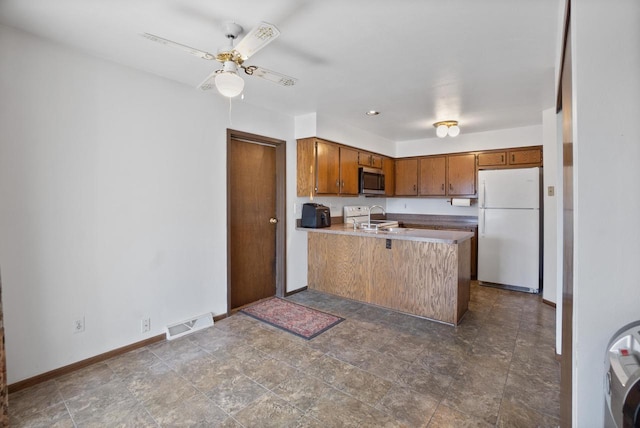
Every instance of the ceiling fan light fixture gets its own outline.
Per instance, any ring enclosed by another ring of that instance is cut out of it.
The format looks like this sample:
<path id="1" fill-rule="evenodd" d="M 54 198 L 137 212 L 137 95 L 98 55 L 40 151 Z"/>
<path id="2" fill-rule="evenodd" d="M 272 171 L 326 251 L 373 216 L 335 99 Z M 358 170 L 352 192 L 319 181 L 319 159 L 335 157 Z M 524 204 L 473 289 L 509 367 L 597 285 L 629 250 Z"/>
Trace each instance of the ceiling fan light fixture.
<path id="1" fill-rule="evenodd" d="M 447 136 L 454 137 L 458 136 L 460 133 L 460 128 L 457 121 L 451 120 L 446 121 L 442 121 L 434 123 L 434 127 L 436 127 L 436 134 L 439 138 L 443 138 Z"/>
<path id="2" fill-rule="evenodd" d="M 228 61 L 224 63 L 223 69 L 218 72 L 215 77 L 215 84 L 216 88 L 220 94 L 226 97 L 231 98 L 235 97 L 241 94 L 244 88 L 245 81 L 236 74 L 237 66 L 233 61 Z"/>

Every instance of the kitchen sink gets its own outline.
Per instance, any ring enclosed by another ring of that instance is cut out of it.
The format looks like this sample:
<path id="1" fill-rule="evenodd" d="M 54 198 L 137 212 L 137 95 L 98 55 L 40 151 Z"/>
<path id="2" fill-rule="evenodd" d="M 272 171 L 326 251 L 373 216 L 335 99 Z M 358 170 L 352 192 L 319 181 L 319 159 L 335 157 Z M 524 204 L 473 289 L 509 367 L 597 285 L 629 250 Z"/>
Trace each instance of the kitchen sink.
<path id="1" fill-rule="evenodd" d="M 411 231 L 415 229 L 400 227 L 384 227 L 379 229 L 379 231 L 389 233 L 401 233 Z"/>

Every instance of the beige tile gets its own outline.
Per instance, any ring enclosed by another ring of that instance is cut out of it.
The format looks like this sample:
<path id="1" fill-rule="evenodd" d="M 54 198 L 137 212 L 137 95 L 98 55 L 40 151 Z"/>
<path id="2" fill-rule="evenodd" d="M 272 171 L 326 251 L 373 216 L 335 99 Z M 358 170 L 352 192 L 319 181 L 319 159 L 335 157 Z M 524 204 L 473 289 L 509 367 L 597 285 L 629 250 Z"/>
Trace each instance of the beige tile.
<path id="1" fill-rule="evenodd" d="M 328 392 L 332 387 L 318 378 L 312 377 L 307 375 L 299 371 L 290 377 L 273 389 L 274 393 L 302 411 L 308 410 L 318 399 L 321 396 Z"/>
<path id="2" fill-rule="evenodd" d="M 502 403 L 498 420 L 497 426 L 503 428 L 527 428 L 531 427 L 544 428 L 555 428 L 560 426 L 560 421 L 558 416 L 553 416 L 538 412 L 506 396 Z"/>
<path id="3" fill-rule="evenodd" d="M 198 394 L 189 399 L 177 401 L 173 405 L 163 406 L 151 405 L 147 406 L 149 412 L 155 421 L 162 426 L 173 427 L 216 426 L 224 422 L 228 417 L 228 415 L 203 394 Z"/>
<path id="4" fill-rule="evenodd" d="M 88 421 L 104 421 L 119 418 L 119 414 L 134 412 L 139 403 L 120 380 L 115 380 L 94 388 L 88 389 L 74 396 L 66 401 L 66 405 L 74 420 L 78 424 Z"/>
<path id="5" fill-rule="evenodd" d="M 246 428 L 283 428 L 296 426 L 298 420 L 302 418 L 303 412 L 272 393 L 267 393 L 246 407 L 235 414 L 234 418 Z"/>
<path id="6" fill-rule="evenodd" d="M 227 413 L 232 414 L 241 410 L 254 401 L 268 392 L 267 390 L 247 377 L 243 376 L 222 384 L 210 391 L 207 395 L 215 404 Z"/>
<path id="7" fill-rule="evenodd" d="M 40 411 L 23 412 L 21 413 L 15 412 L 10 406 L 9 413 L 9 418 L 10 426 L 15 427 L 42 427 L 65 428 L 73 428 L 74 424 L 70 415 L 64 403 L 60 402 L 60 403 L 47 407 Z"/>
<path id="8" fill-rule="evenodd" d="M 494 424 L 490 424 L 481 419 L 468 415 L 441 404 L 438 407 L 432 417 L 427 428 L 487 428 L 494 427 Z"/>
<path id="9" fill-rule="evenodd" d="M 23 420 L 28 420 L 29 417 L 38 413 L 46 413 L 48 409 L 56 407 L 63 403 L 63 398 L 59 391 L 57 383 L 51 380 L 11 394 L 9 396 L 9 414 Z"/>
<path id="10" fill-rule="evenodd" d="M 88 390 L 98 387 L 118 378 L 117 374 L 105 363 L 98 363 L 61 377 L 56 379 L 60 393 L 65 400 L 67 400 Z"/>
<path id="11" fill-rule="evenodd" d="M 429 396 L 415 392 L 407 387 L 395 386 L 388 392 L 380 402 L 377 407 L 397 420 L 411 427 L 426 427 L 438 405 L 438 401 Z"/>
<path id="12" fill-rule="evenodd" d="M 400 425 L 387 414 L 379 410 L 365 404 L 339 391 L 332 389 L 322 396 L 307 413 L 307 415 L 322 422 L 324 427 L 334 427 L 338 428 L 357 427 L 396 427 Z"/>

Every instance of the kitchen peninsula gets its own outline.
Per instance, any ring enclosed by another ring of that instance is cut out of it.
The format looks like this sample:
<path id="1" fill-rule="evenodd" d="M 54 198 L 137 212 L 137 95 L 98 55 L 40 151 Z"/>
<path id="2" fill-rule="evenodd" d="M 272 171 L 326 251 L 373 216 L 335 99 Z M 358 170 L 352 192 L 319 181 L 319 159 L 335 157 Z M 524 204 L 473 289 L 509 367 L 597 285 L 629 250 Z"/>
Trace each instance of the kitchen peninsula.
<path id="1" fill-rule="evenodd" d="M 468 308 L 470 280 L 470 243 L 473 233 L 464 231 L 408 229 L 395 228 L 391 231 L 374 231 L 354 230 L 353 225 L 338 224 L 327 228 L 312 229 L 297 228 L 308 232 L 308 288 L 319 291 L 443 322 L 448 324 L 457 325 Z"/>

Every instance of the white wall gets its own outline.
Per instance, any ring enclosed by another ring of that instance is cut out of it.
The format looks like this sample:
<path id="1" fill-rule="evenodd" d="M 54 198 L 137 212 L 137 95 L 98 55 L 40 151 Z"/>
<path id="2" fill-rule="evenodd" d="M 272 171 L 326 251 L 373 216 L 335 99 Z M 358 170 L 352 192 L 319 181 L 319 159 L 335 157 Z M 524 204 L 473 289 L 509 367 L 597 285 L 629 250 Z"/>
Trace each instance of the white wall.
<path id="1" fill-rule="evenodd" d="M 207 312 L 226 313 L 226 227 L 226 185 L 226 130 L 229 125 L 228 104 L 220 97 L 73 51 L 0 25 L 0 130 L 0 263 L 2 275 L 9 384 L 161 333 L 167 324 Z M 294 119 L 236 102 L 232 114 L 232 128 L 287 140 L 288 173 L 295 169 Z M 304 257 L 290 240 L 288 267 L 293 267 Z M 73 320 L 85 316 L 86 332 L 73 335 Z M 141 318 L 151 317 L 151 333 L 140 333 Z M 293 288 L 302 280 L 292 268 L 287 279 Z M 288 197 L 296 195 L 289 181 Z M 289 235 L 295 232 L 289 221 Z"/>
<path id="2" fill-rule="evenodd" d="M 573 377 L 574 411 L 573 427 L 601 425 L 603 418 L 603 394 L 604 354 L 609 338 L 622 326 L 640 318 L 640 230 L 638 223 L 640 208 L 640 167 L 640 67 L 640 3 L 636 0 L 618 0 L 614 1 L 573 1 L 571 6 L 573 63 L 574 187 L 574 317 L 573 340 L 574 360 Z"/>
<path id="3" fill-rule="evenodd" d="M 558 140 L 556 107 L 542 111 L 543 133 L 543 175 L 543 222 L 544 226 L 543 235 L 543 299 L 556 304 L 557 298 L 557 248 L 559 244 L 557 238 L 557 205 L 558 197 L 556 193 L 558 186 L 558 175 L 557 160 L 558 148 L 562 142 Z M 553 187 L 554 195 L 549 195 L 549 187 Z"/>
<path id="4" fill-rule="evenodd" d="M 473 133 L 464 133 L 464 128 L 458 137 L 452 138 L 448 137 L 444 138 L 430 138 L 398 142 L 396 148 L 396 157 L 406 157 L 483 150 L 487 150 L 511 147 L 515 147 L 534 146 L 542 144 L 542 125 L 532 125 L 532 126 Z"/>

